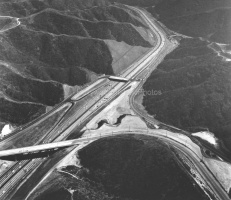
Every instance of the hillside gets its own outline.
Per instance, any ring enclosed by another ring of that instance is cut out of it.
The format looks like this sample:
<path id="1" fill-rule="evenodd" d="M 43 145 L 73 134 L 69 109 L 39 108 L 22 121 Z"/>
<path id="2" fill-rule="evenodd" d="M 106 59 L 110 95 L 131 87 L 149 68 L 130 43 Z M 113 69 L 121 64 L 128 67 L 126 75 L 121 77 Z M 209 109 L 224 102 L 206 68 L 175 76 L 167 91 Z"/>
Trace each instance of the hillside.
<path id="1" fill-rule="evenodd" d="M 165 3 L 161 4 L 156 7 L 154 11 L 158 13 L 158 18 L 170 29 L 183 34 L 195 37 L 202 37 L 207 39 L 211 41 L 222 43 L 231 43 L 231 37 L 230 39 L 231 29 L 231 24 L 230 20 L 231 16 L 231 2 L 229 1 L 182 1 L 180 5 L 176 4 L 168 4 L 167 8 Z"/>
<path id="2" fill-rule="evenodd" d="M 6 17 L 0 17 L 0 69 L 1 73 L 0 78 L 0 101 L 2 102 L 0 108 L 0 123 L 12 123 L 17 126 L 25 123 L 35 118 L 46 111 L 47 106 L 53 106 L 60 102 L 74 91 L 76 87 L 81 86 L 95 79 L 98 75 L 105 74 L 117 74 L 128 67 L 133 61 L 145 53 L 155 43 L 149 37 L 148 29 L 138 17 L 133 15 L 130 11 L 117 5 L 111 5 L 107 2 L 99 0 L 85 1 L 60 1 L 56 0 L 50 1 L 46 0 L 42 1 L 36 0 L 31 1 L 27 0 L 21 1 L 2 1 L 0 9 L 2 15 Z M 126 59 L 123 58 L 126 53 Z"/>
<path id="3" fill-rule="evenodd" d="M 231 48 L 230 0 L 103 0 L 0 0 L 0 80 L 0 128 L 7 124 L 18 126 L 26 123 L 46 112 L 74 92 L 103 74 L 112 75 L 119 74 L 137 59 L 147 52 L 156 42 L 145 23 L 141 20 L 135 12 L 128 9 L 124 4 L 139 6 L 151 13 L 156 19 L 164 24 L 179 42 L 179 46 L 171 53 L 166 56 L 163 61 L 150 75 L 143 86 L 145 96 L 140 98 L 146 111 L 160 121 L 193 132 L 208 129 L 224 142 L 227 148 L 231 150 L 231 56 L 230 52 Z M 31 175 L 12 195 L 12 199 L 24 199 L 30 193 L 29 199 L 34 200 L 158 200 L 207 200 L 206 192 L 202 188 L 206 186 L 187 156 L 169 143 L 165 143 L 162 139 L 143 135 L 122 135 L 107 138 L 103 138 L 88 145 L 76 153 L 69 153 L 74 146 L 48 152 L 49 156 Z M 38 143 L 37 138 L 52 128 L 53 124 L 63 117 L 76 119 L 76 111 L 64 115 L 67 107 L 63 107 L 60 111 L 48 118 L 36 128 L 37 132 L 31 127 L 11 142 L 7 142 L 4 146 L 22 145 L 29 142 Z M 67 126 L 74 126 L 73 122 L 67 120 L 65 127 L 60 123 L 54 131 L 60 134 L 63 130 L 67 130 Z M 78 137 L 82 133 L 79 127 L 70 131 Z M 89 126 L 81 119 L 80 126 L 84 126 L 85 130 L 89 131 Z M 26 133 L 34 133 L 34 138 L 25 137 Z M 20 164 L 20 172 L 27 170 Z M 100 126 L 104 120 L 95 122 Z M 152 91 L 160 91 L 157 96 Z M 118 109 L 126 110 L 128 108 L 118 107 Z M 130 102 L 125 98 L 123 103 Z M 118 118 L 118 125 L 121 118 L 124 114 Z M 102 109 L 97 104 L 96 109 Z M 83 110 L 87 109 L 82 105 Z"/>
<path id="4" fill-rule="evenodd" d="M 231 36 L 231 1 L 227 0 L 222 0 L 218 1 L 214 0 L 170 0 L 157 0 L 153 1 L 149 0 L 111 0 L 115 2 L 123 3 L 135 6 L 140 6 L 146 9 L 161 22 L 175 34 L 179 33 L 189 37 L 183 38 L 180 42 L 180 46 L 169 55 L 165 59 L 150 76 L 144 86 L 144 90 L 149 91 L 154 90 L 161 91 L 162 95 L 145 95 L 143 104 L 150 115 L 154 115 L 158 120 L 193 132 L 208 129 L 216 134 L 215 135 L 223 141 L 230 150 L 231 133 L 231 90 L 230 86 L 231 68 L 231 56 L 230 52 Z"/>
<path id="5" fill-rule="evenodd" d="M 183 39 L 179 47 L 165 58 L 165 60 L 159 65 L 157 70 L 150 76 L 144 86 L 144 90 L 149 90 L 153 89 L 162 91 L 162 95 L 158 96 L 144 96 L 144 105 L 149 113 L 156 116 L 157 119 L 163 122 L 191 131 L 196 131 L 200 127 L 205 129 L 207 128 L 217 136 L 222 139 L 227 143 L 227 147 L 230 148 L 231 108 L 231 73 L 230 62 L 227 62 L 209 47 L 207 42 L 202 41 L 198 39 Z"/>
<path id="6" fill-rule="evenodd" d="M 227 0 L 188 0 L 110 0 L 113 2 L 117 2 L 131 5 L 135 6 L 139 6 L 143 7 L 159 20 L 163 23 L 170 29 L 179 33 L 190 36 L 195 37 L 202 37 L 207 39 L 213 41 L 221 43 L 231 43 L 231 24 L 230 20 L 231 16 L 231 1 Z"/>
<path id="7" fill-rule="evenodd" d="M 55 197 L 56 200 L 66 199 L 67 200 L 75 200 L 79 199 L 84 200 L 110 200 L 114 199 L 123 200 L 151 200 L 155 199 L 162 200 L 191 200 L 195 199 L 200 200 L 208 199 L 195 184 L 194 188 L 190 179 L 178 164 L 172 150 L 169 149 L 166 144 L 152 137 L 142 136 L 128 136 L 124 135 L 115 137 L 102 139 L 93 143 L 81 150 L 78 154 L 81 166 L 70 165 L 57 169 L 31 194 L 30 199 L 37 200 L 47 200 Z"/>

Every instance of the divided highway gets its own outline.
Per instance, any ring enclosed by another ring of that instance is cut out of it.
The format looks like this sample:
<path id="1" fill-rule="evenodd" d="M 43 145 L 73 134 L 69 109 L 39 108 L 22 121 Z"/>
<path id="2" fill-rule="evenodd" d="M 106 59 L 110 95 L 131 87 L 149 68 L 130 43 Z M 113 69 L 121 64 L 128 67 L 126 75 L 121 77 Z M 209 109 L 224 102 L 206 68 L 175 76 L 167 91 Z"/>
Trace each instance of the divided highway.
<path id="1" fill-rule="evenodd" d="M 208 169 L 205 165 L 201 163 L 201 161 L 193 151 L 188 148 L 185 148 L 185 146 L 175 140 L 174 141 L 170 138 L 164 138 L 163 140 L 168 142 L 172 144 L 175 148 L 179 149 L 182 153 L 186 154 L 197 167 L 198 170 L 204 179 L 208 184 L 214 193 L 217 199 L 224 200 L 228 200 L 230 199 L 228 195 L 224 189 L 219 182 Z M 142 86 L 142 84 L 140 84 L 140 86 L 135 90 L 131 96 L 130 100 L 130 104 L 132 108 L 136 113 L 138 115 L 146 119 L 146 121 L 152 124 L 153 124 L 153 120 L 148 116 L 144 115 L 138 108 L 137 109 L 134 102 L 134 98 L 138 91 Z M 130 7 L 134 10 L 140 14 L 143 18 L 150 26 L 150 28 L 154 31 L 152 32 L 156 32 L 156 28 L 153 24 L 152 22 L 144 12 L 136 8 Z M 161 33 L 156 35 L 159 36 L 163 37 L 163 33 L 159 32 Z"/>
<path id="2" fill-rule="evenodd" d="M 107 79 L 101 79 L 96 81 L 95 86 L 90 86 L 83 91 L 72 96 L 60 104 L 62 105 L 71 104 L 63 117 L 59 121 L 59 123 L 55 124 L 51 130 L 50 128 L 45 136 L 41 138 L 37 144 L 53 142 L 63 141 L 79 127 L 85 124 L 90 119 L 95 115 L 100 112 L 101 109 L 106 106 L 123 92 L 124 92 L 129 85 L 130 81 L 126 82 L 111 82 Z M 9 200 L 12 195 L 15 188 L 22 184 L 26 177 L 30 175 L 31 171 L 35 170 L 38 167 L 43 163 L 43 159 L 33 159 L 33 161 L 27 161 L 17 162 L 4 173 L 0 178 L 0 199 L 5 199 Z M 128 68 L 124 71 L 121 77 L 128 79 L 134 79 L 146 69 L 151 63 L 155 61 L 156 57 L 163 46 L 165 39 L 158 35 L 157 38 L 157 42 L 156 46 L 152 49 L 138 61 L 134 63 Z M 12 143 L 12 146 L 15 145 L 14 141 L 28 129 L 31 129 L 35 131 L 40 122 L 52 115 L 56 113 L 57 109 L 60 109 L 60 105 L 55 108 L 47 114 L 41 117 L 33 122 L 22 128 L 22 130 L 18 131 L 4 139 L 0 143 L 1 148 L 7 149 L 12 148 L 8 144 Z M 76 104 L 83 99 L 85 100 L 81 108 L 77 107 Z M 103 83 L 98 84 L 99 81 Z M 29 134 L 27 133 L 25 137 Z"/>
<path id="3" fill-rule="evenodd" d="M 50 128 L 43 137 L 41 137 L 37 143 L 31 145 L 54 142 L 64 141 L 77 130 L 85 124 L 97 114 L 105 107 L 114 100 L 128 88 L 131 81 L 139 78 L 144 74 L 147 76 L 151 72 L 168 52 L 166 43 L 169 43 L 163 30 L 152 22 L 144 11 L 140 10 L 137 8 L 129 7 L 136 11 L 144 20 L 153 32 L 156 39 L 156 45 L 145 55 L 139 60 L 134 63 L 120 75 L 125 79 L 130 81 L 124 82 L 113 82 L 105 78 L 100 79 L 98 80 L 88 87 L 76 94 L 71 96 L 47 114 L 24 127 L 19 131 L 9 136 L 0 142 L 0 148 L 6 147 L 8 143 L 13 143 L 15 139 L 24 133 L 28 129 L 35 129 L 39 124 L 53 115 L 63 106 L 67 106 L 68 107 L 63 117 Z M 0 176 L 0 200 L 10 200 L 16 190 L 30 174 L 47 159 L 38 158 L 31 161 L 26 161 L 16 162 L 13 166 Z M 218 182 L 198 160 L 196 156 L 183 145 L 166 137 L 157 136 L 170 143 L 188 156 L 197 167 L 205 179 L 210 183 L 211 187 L 218 199 L 224 200 L 229 199 L 227 193 L 223 190 Z M 140 81 L 140 87 L 143 82 L 144 81 Z M 95 140 L 101 137 L 95 137 L 94 140 Z M 78 106 L 79 102 L 81 102 L 81 106 Z M 136 110 L 135 106 L 131 107 Z M 138 111 L 135 112 L 140 115 Z M 141 116 L 147 118 L 147 117 L 143 115 Z M 89 139 L 82 139 L 84 140 L 90 140 Z M 133 102 L 129 102 L 133 105 Z M 147 120 L 151 122 L 150 119 Z"/>

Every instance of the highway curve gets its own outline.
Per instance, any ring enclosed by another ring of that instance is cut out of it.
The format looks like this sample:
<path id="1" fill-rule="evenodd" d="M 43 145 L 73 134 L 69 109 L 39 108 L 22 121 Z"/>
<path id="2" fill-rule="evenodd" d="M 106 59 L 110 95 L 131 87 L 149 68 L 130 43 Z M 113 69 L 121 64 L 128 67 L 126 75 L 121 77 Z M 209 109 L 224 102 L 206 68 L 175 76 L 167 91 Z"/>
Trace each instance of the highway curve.
<path id="1" fill-rule="evenodd" d="M 42 139 L 39 139 L 39 144 L 43 143 L 56 142 L 65 140 L 74 132 L 84 126 L 93 116 L 97 114 L 106 106 L 115 99 L 129 87 L 129 82 L 126 83 L 122 82 L 116 82 L 108 83 L 108 80 L 98 86 L 92 88 L 92 84 L 88 87 L 80 94 L 73 95 L 60 104 L 62 105 L 67 103 L 71 103 L 72 105 L 58 123 L 52 127 Z M 23 184 L 25 180 L 31 173 L 34 170 L 45 161 L 41 159 L 33 159 L 33 161 L 24 161 L 15 163 L 12 167 L 8 169 L 7 173 L 0 177 L 0 199 L 10 199 L 14 192 L 16 188 Z M 125 70 L 121 76 L 128 79 L 133 79 L 140 75 L 155 59 L 162 47 L 164 43 L 161 40 L 157 39 L 157 43 L 155 47 L 149 51 L 139 60 L 135 62 L 129 67 Z M 20 147 L 14 144 L 15 139 L 23 133 L 29 129 L 30 129 L 30 134 L 37 130 L 39 125 L 40 121 L 45 121 L 44 119 L 51 114 L 57 112 L 55 111 L 61 107 L 58 104 L 53 110 L 21 128 L 19 130 L 3 139 L 0 143 L 3 145 L 8 145 L 9 141 L 15 146 L 10 148 Z M 84 105 L 79 108 L 75 106 L 80 100 L 84 101 Z M 98 80 L 101 81 L 102 79 Z"/>
<path id="2" fill-rule="evenodd" d="M 65 129 L 64 126 L 54 128 L 56 134 L 60 134 L 53 141 L 61 141 L 67 138 L 76 128 L 81 126 L 84 124 L 95 115 L 101 112 L 102 108 L 106 106 L 121 94 L 129 86 L 129 82 L 127 83 L 105 83 L 100 93 L 94 96 L 94 101 L 91 99 L 87 99 L 83 107 L 81 108 L 82 114 L 78 115 L 78 110 L 74 110 L 77 114 L 72 116 L 64 122 L 65 124 Z M 145 79 L 164 57 L 167 53 L 173 49 L 167 47 L 169 43 L 170 43 L 161 27 L 153 23 L 147 14 L 143 11 L 137 8 L 129 7 L 138 13 L 149 26 L 157 40 L 157 45 L 138 61 L 132 64 L 121 76 L 130 80 L 139 77 L 147 70 L 148 73 L 145 74 Z M 221 187 L 219 183 L 211 174 L 200 162 L 196 156 L 187 148 L 182 144 L 165 137 L 161 138 L 167 142 L 169 142 L 176 148 L 177 148 L 189 157 L 191 160 L 197 167 L 199 171 L 204 178 L 210 185 L 216 195 L 218 199 L 222 200 L 229 199 L 228 195 Z M 34 159 L 34 161 L 28 163 L 23 167 L 27 169 L 26 172 L 21 169 L 19 171 L 14 177 L 12 182 L 5 183 L 6 187 L 5 186 L 0 188 L 0 195 L 1 199 L 6 199 L 8 200 L 13 198 L 11 193 L 13 188 L 15 188 L 21 184 L 21 178 L 25 178 L 24 177 L 23 173 L 29 176 L 31 171 L 32 171 L 44 161 L 41 159 Z M 83 93 L 79 96 L 73 96 L 64 102 L 71 102 L 76 101 L 83 97 L 88 97 Z M 136 109 L 133 102 L 130 103 L 132 107 L 138 115 L 147 119 L 147 121 L 152 121 L 148 117 L 144 115 L 139 113 Z M 140 81 L 140 87 L 143 82 L 144 81 Z M 161 137 L 157 134 L 153 136 Z M 86 93 L 88 94 L 88 89 L 86 89 Z M 33 124 L 29 124 L 29 126 L 33 126 Z M 97 91 L 98 88 L 93 90 Z M 175 46 L 177 45 L 175 42 Z"/>
<path id="3" fill-rule="evenodd" d="M 175 148 L 179 149 L 182 153 L 186 154 L 197 167 L 197 168 L 200 173 L 204 178 L 205 181 L 209 184 L 217 198 L 217 199 L 224 200 L 228 200 L 230 199 L 228 195 L 224 189 L 219 182 L 213 175 L 206 167 L 205 165 L 200 162 L 201 161 L 193 152 L 193 150 L 190 150 L 180 143 L 177 142 L 171 139 L 165 138 L 162 139 L 172 144 Z M 149 25 L 150 29 L 156 34 L 163 38 L 165 35 L 160 30 L 156 29 L 152 22 L 146 14 L 145 12 L 136 8 L 132 8 L 138 12 Z M 149 123 L 153 123 L 151 118 L 142 113 L 139 109 L 135 106 L 134 97 L 137 93 L 138 89 L 142 87 L 141 83 L 140 86 L 133 93 L 130 98 L 130 104 L 135 113 L 141 117 L 146 119 Z"/>

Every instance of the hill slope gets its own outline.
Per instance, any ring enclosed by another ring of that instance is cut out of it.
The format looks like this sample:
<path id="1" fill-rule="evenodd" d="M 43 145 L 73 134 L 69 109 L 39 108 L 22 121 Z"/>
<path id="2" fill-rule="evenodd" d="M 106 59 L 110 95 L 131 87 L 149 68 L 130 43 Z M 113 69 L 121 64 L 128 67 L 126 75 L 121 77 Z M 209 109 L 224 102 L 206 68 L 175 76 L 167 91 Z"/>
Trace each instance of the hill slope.
<path id="1" fill-rule="evenodd" d="M 125 200 L 151 200 L 155 199 L 162 200 L 191 200 L 195 199 L 202 200 L 208 199 L 197 186 L 193 187 L 190 179 L 178 164 L 172 151 L 163 142 L 159 141 L 152 137 L 142 136 L 128 136 L 127 135 L 102 139 L 91 144 L 80 151 L 78 157 L 80 160 L 81 167 L 73 165 L 64 166 L 51 174 L 33 193 L 29 198 L 36 200 L 47 200 L 55 197 L 57 200 L 66 199 L 75 200 L 80 199 L 85 200 L 89 199 L 102 200 L 116 199 Z"/>
<path id="2" fill-rule="evenodd" d="M 204 130 L 207 128 L 226 143 L 226 147 L 230 148 L 231 134 L 231 90 L 230 86 L 231 68 L 231 56 L 230 52 L 231 40 L 231 1 L 227 0 L 197 0 L 193 1 L 189 0 L 158 0 L 154 1 L 148 0 L 137 0 L 133 1 L 129 0 L 111 0 L 113 1 L 132 5 L 145 7 L 150 12 L 169 29 L 183 35 L 190 36 L 183 38 L 180 42 L 180 46 L 169 55 L 165 59 L 151 75 L 144 85 L 144 90 L 149 91 L 160 90 L 162 95 L 145 95 L 143 103 L 149 113 L 156 116 L 159 120 L 178 127 L 192 131 Z"/>
<path id="3" fill-rule="evenodd" d="M 16 125 L 24 124 L 32 119 L 45 112 L 47 106 L 53 106 L 61 101 L 70 94 L 70 91 L 74 91 L 76 87 L 84 85 L 100 74 L 114 74 L 119 73 L 131 64 L 136 59 L 142 55 L 153 45 L 154 41 L 150 40 L 147 28 L 139 18 L 123 7 L 112 5 L 102 0 L 83 1 L 79 0 L 75 1 L 62 1 L 54 0 L 50 1 L 46 0 L 42 1 L 36 0 L 31 1 L 27 0 L 21 1 L 2 1 L 0 11 L 6 17 L 0 17 L 0 69 L 1 73 L 0 78 L 0 90 L 1 94 L 0 119 L 1 123 L 12 123 Z M 18 108 L 23 105 L 23 111 Z M 123 58 L 126 52 L 126 59 Z M 136 54 L 132 53 L 134 51 L 138 52 Z M 7 109 L 3 108 L 7 105 Z"/>

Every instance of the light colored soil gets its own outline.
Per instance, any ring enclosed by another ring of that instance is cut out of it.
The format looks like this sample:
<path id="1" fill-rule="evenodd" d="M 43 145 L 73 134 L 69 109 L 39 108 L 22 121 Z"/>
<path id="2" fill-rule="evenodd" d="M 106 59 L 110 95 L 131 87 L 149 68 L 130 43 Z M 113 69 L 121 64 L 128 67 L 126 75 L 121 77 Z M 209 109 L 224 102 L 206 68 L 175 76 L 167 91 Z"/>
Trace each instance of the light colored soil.
<path id="1" fill-rule="evenodd" d="M 79 90 L 80 92 L 81 87 L 76 85 L 77 86 L 71 86 L 64 84 L 63 84 L 64 98 L 66 98 L 70 96 L 70 95 L 78 92 Z"/>
<path id="2" fill-rule="evenodd" d="M 116 75 L 120 73 L 125 69 L 127 68 L 135 61 L 143 55 L 150 49 L 138 46 L 131 46 L 127 44 L 124 42 L 119 42 L 112 40 L 105 40 L 105 42 L 108 46 L 110 50 L 113 60 L 112 66 L 113 70 Z"/>
<path id="3" fill-rule="evenodd" d="M 7 169 L 8 169 L 16 162 L 12 161 L 0 160 L 0 175 L 1 175 L 7 171 Z"/>
<path id="4" fill-rule="evenodd" d="M 87 79 L 89 82 L 94 81 L 100 76 L 96 73 L 92 71 L 85 68 L 81 68 L 82 70 L 86 72 L 87 78 Z"/>
<path id="5" fill-rule="evenodd" d="M 48 112 L 52 110 L 54 108 L 51 106 L 46 106 L 46 112 Z"/>
<path id="6" fill-rule="evenodd" d="M 55 167 L 57 169 L 67 166 L 71 165 L 74 166 L 81 167 L 80 162 L 77 156 L 76 156 L 78 151 L 90 143 L 86 144 L 82 143 L 84 144 L 82 144 L 78 146 L 73 150 L 58 163 Z"/>
<path id="7" fill-rule="evenodd" d="M 136 116 L 126 116 L 126 117 L 122 119 L 121 124 L 117 126 L 113 126 L 105 124 L 98 129 L 92 130 L 89 129 L 85 131 L 82 137 L 87 137 L 101 136 L 105 136 L 105 134 L 114 135 L 119 131 L 125 130 L 124 131 L 124 132 L 131 131 L 139 129 L 142 133 L 145 130 L 149 131 L 148 130 L 148 128 L 145 122 L 140 119 L 140 117 Z"/>
<path id="8" fill-rule="evenodd" d="M 131 128 L 144 130 L 147 129 L 148 131 L 148 128 L 145 122 L 140 119 L 140 117 L 136 116 L 126 116 L 122 121 L 121 126 L 120 124 L 120 128 L 124 129 L 127 128 L 129 129 L 131 126 Z"/>
<path id="9" fill-rule="evenodd" d="M 130 84 L 131 88 L 127 90 L 117 98 L 117 99 L 112 102 L 102 111 L 96 116 L 87 124 L 85 129 L 96 129 L 98 126 L 98 122 L 105 120 L 110 124 L 112 125 L 116 123 L 119 116 L 126 114 L 129 115 L 134 115 L 134 114 L 130 107 L 129 102 L 129 96 L 136 87 L 137 87 L 138 84 L 139 83 L 134 81 Z"/>
<path id="10" fill-rule="evenodd" d="M 213 159 L 205 158 L 204 160 L 209 168 L 225 189 L 228 193 L 231 187 L 231 165 L 225 162 Z"/>
<path id="11" fill-rule="evenodd" d="M 142 37 L 152 45 L 154 46 L 155 44 L 155 39 L 152 33 L 149 29 L 147 29 L 140 27 L 135 27 L 135 29 L 139 32 Z"/>

